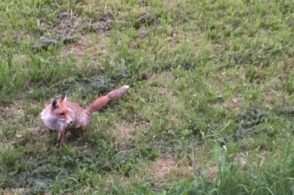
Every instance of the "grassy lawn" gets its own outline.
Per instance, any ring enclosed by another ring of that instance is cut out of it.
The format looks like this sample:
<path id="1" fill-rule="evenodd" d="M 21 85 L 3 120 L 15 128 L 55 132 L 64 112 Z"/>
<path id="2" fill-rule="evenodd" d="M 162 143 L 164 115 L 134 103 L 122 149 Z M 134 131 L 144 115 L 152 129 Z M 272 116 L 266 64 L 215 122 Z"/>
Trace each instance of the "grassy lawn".
<path id="1" fill-rule="evenodd" d="M 292 0 L 260 0 L 256 1 L 244 0 L 115 0 L 111 1 L 93 0 L 1 0 L 0 8 L 0 193 L 7 194 L 19 193 L 36 194 L 230 194 L 294 194 L 294 37 L 294 4 Z M 55 150 L 56 134 L 48 132 L 38 115 L 50 99 L 66 92 L 71 100 L 85 106 L 101 95 L 114 88 L 126 84 L 131 85 L 129 92 L 94 115 L 86 131 L 66 136 L 65 142 L 59 154 Z"/>

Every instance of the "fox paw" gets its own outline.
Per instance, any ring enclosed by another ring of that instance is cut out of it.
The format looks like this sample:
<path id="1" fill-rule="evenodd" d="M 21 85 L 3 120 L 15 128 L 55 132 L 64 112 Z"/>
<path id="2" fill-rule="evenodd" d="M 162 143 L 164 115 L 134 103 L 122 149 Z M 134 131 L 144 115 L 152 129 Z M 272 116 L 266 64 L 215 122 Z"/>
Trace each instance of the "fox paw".
<path id="1" fill-rule="evenodd" d="M 60 144 L 58 142 L 55 146 L 57 151 L 61 150 L 60 149 Z"/>

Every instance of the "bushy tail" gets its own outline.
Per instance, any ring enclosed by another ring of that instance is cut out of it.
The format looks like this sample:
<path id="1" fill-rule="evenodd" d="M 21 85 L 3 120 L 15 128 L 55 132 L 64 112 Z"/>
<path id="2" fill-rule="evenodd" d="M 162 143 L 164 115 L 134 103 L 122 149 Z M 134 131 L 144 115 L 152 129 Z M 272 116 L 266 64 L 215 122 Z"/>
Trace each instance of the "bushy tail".
<path id="1" fill-rule="evenodd" d="M 129 88 L 128 84 L 119 88 L 115 89 L 111 91 L 106 95 L 98 98 L 91 104 L 90 105 L 86 110 L 86 112 L 88 112 L 90 114 L 101 109 L 101 108 L 105 106 L 111 101 L 123 95 Z"/>

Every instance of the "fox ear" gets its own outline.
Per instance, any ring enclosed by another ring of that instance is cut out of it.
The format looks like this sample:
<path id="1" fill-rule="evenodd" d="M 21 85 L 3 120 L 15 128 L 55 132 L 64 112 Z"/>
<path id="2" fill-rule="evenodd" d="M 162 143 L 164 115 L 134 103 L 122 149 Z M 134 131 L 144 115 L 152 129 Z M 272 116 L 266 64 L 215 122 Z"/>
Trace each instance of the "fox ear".
<path id="1" fill-rule="evenodd" d="M 57 100 L 55 98 L 52 102 L 52 106 L 54 109 L 58 108 Z"/>
<path id="2" fill-rule="evenodd" d="M 64 93 L 61 97 L 60 99 L 62 101 L 60 102 L 67 101 L 67 93 Z"/>

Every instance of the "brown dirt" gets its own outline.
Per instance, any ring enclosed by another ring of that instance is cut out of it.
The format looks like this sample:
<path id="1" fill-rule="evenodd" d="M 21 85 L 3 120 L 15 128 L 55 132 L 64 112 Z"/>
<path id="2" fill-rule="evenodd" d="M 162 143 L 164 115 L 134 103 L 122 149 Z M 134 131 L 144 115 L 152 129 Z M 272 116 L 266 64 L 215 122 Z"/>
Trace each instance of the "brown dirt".
<path id="1" fill-rule="evenodd" d="M 211 180 L 215 181 L 217 179 L 218 173 L 218 167 L 215 165 L 211 166 L 210 166 L 208 170 L 208 176 Z"/>
<path id="2" fill-rule="evenodd" d="M 21 102 L 15 101 L 15 102 L 7 104 L 8 105 L 0 105 L 0 121 L 4 121 L 8 119 L 10 120 L 13 119 L 24 116 L 24 111 L 22 107 Z"/>
<path id="3" fill-rule="evenodd" d="M 231 108 L 235 109 L 240 107 L 242 104 L 242 102 L 244 98 L 243 99 L 242 95 L 238 95 L 234 97 L 233 97 L 230 99 L 226 100 L 223 104 L 224 107 Z"/>
<path id="4" fill-rule="evenodd" d="M 89 46 L 89 43 L 85 44 L 85 39 L 82 37 L 89 34 L 104 35 L 111 29 L 112 20 L 114 20 L 114 16 L 109 12 L 105 12 L 99 19 L 93 18 L 84 18 L 75 13 L 71 11 L 72 12 L 60 12 L 58 15 L 59 20 L 54 25 L 52 22 L 46 21 L 42 19 L 38 20 L 38 27 L 41 33 L 39 40 L 35 42 L 33 46 L 33 50 L 38 51 L 42 49 L 47 49 L 51 45 L 65 45 L 72 44 L 78 42 L 78 43 L 73 45 L 66 49 L 67 50 L 77 51 L 73 54 L 81 54 L 80 50 L 87 52 L 90 50 L 85 50 L 85 46 Z M 77 47 L 79 49 L 72 49 Z M 80 55 L 76 56 L 80 58 Z"/>
<path id="5" fill-rule="evenodd" d="M 268 152 L 265 150 L 263 150 L 259 152 L 258 156 L 259 160 L 258 165 L 260 167 L 262 167 L 266 159 L 267 155 Z"/>
<path id="6" fill-rule="evenodd" d="M 15 102 L 0 106 L 0 126 L 5 125 L 5 123 L 9 120 L 10 124 L 13 124 L 8 126 L 12 129 L 23 129 L 22 131 L 18 131 L 14 136 L 18 137 L 16 138 L 21 138 L 27 132 L 29 132 L 37 136 L 42 137 L 46 135 L 47 128 L 44 126 L 39 116 L 40 115 L 38 115 L 34 117 L 30 114 L 28 114 L 26 109 L 26 105 L 22 104 L 21 100 L 19 100 L 15 101 Z M 18 121 L 23 121 L 28 115 L 31 118 L 25 120 L 29 120 L 24 124 Z M 28 107 L 33 108 L 39 107 L 33 103 L 29 105 L 28 106 Z M 6 138 L 10 139 L 10 136 Z"/>
<path id="7" fill-rule="evenodd" d="M 239 166 L 243 168 L 247 165 L 248 161 L 248 153 L 246 152 L 239 152 L 241 153 L 236 153 L 234 157 L 234 162 L 239 165 Z"/>
<path id="8" fill-rule="evenodd" d="M 98 56 L 103 56 L 107 53 L 106 46 L 107 39 L 108 39 L 106 35 L 93 35 L 89 34 L 87 35 L 81 36 L 79 40 L 75 43 L 66 45 L 61 52 L 60 55 L 63 58 L 69 55 L 72 55 L 79 63 L 84 55 L 85 56 L 86 56 L 93 60 Z"/>
<path id="9" fill-rule="evenodd" d="M 127 147 L 127 143 L 131 140 L 134 139 L 134 131 L 137 127 L 138 128 L 142 131 L 147 130 L 150 126 L 150 122 L 143 119 L 139 117 L 135 116 L 133 121 L 130 121 L 122 120 L 118 122 L 117 121 L 116 127 L 114 131 L 115 137 L 115 143 L 118 148 L 122 148 L 123 149 Z"/>
<path id="10" fill-rule="evenodd" d="M 152 82 L 156 81 L 160 79 L 160 80 L 164 79 L 166 81 L 168 82 L 166 83 L 174 81 L 175 78 L 174 77 L 172 73 L 168 71 L 165 71 L 160 73 L 158 74 L 159 73 L 155 73 L 151 76 L 150 81 Z"/>
<path id="11" fill-rule="evenodd" d="M 155 177 L 160 178 L 165 176 L 171 173 L 178 175 L 185 176 L 192 176 L 193 174 L 193 170 L 191 166 L 187 165 L 187 163 L 181 161 L 174 158 L 170 156 L 166 156 L 164 157 L 162 156 L 155 160 L 155 161 L 152 166 L 152 172 Z"/>
<path id="12" fill-rule="evenodd" d="M 13 195 L 24 194 L 29 191 L 27 188 L 12 188 L 10 189 L 9 189 L 2 191 L 3 194 L 8 195 Z M 1 190 L 0 192 L 1 194 Z"/>
<path id="13" fill-rule="evenodd" d="M 158 74 L 153 74 L 148 81 L 151 86 L 155 86 L 158 91 L 159 94 L 163 95 L 164 99 L 165 97 L 169 103 L 169 107 L 167 109 L 168 113 L 172 114 L 171 115 L 171 121 L 175 123 L 179 122 L 181 119 L 182 114 L 181 114 L 185 109 L 185 105 L 184 104 L 174 91 L 170 88 L 169 88 L 168 84 L 172 83 L 176 80 L 175 79 L 174 75 L 170 72 L 168 71 L 164 71 L 166 72 L 156 73 Z"/>
<path id="14" fill-rule="evenodd" d="M 116 140 L 119 144 L 120 143 L 127 140 L 131 139 L 133 137 L 132 132 L 134 129 L 134 125 L 126 122 L 124 121 L 123 121 L 118 125 L 117 129 L 117 133 Z"/>
<path id="15" fill-rule="evenodd" d="M 169 89 L 167 85 L 173 82 L 175 79 L 172 73 L 167 71 L 159 73 L 154 73 L 148 80 L 149 84 L 156 87 L 157 88 L 159 93 L 163 95 L 168 95 L 168 96 L 173 98 L 173 91 L 170 89 Z"/>

